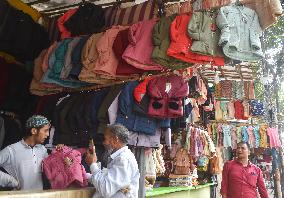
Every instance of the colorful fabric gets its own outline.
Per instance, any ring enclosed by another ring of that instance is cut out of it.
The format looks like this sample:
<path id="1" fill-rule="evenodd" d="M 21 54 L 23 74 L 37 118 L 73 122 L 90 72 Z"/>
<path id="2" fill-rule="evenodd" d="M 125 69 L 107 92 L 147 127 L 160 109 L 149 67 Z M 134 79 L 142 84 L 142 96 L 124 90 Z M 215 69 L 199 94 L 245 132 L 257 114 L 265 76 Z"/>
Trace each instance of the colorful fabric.
<path id="1" fill-rule="evenodd" d="M 46 117 L 39 115 L 33 115 L 33 116 L 29 118 L 26 122 L 26 127 L 29 128 L 35 128 L 40 127 L 44 125 L 50 125 L 50 123 Z"/>
<path id="2" fill-rule="evenodd" d="M 222 126 L 223 136 L 224 134 L 223 145 L 225 147 L 232 147 L 231 131 L 232 127 L 233 126 L 228 125 L 224 125 Z"/>

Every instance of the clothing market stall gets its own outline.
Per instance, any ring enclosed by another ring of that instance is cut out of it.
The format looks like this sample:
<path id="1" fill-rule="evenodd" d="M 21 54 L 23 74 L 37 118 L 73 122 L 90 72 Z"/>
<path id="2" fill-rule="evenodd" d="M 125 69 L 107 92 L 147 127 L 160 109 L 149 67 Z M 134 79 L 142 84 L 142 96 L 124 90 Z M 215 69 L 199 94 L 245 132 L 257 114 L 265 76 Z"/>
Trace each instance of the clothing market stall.
<path id="1" fill-rule="evenodd" d="M 103 147 L 103 133 L 108 124 L 118 123 L 127 127 L 130 132 L 128 146 L 136 156 L 140 173 L 139 198 L 146 197 L 162 198 L 171 197 L 218 197 L 217 186 L 224 162 L 232 158 L 232 151 L 240 140 L 249 141 L 253 148 L 253 160 L 263 167 L 264 174 L 270 179 L 269 170 L 271 164 L 276 175 L 277 171 L 280 144 L 277 129 L 273 124 L 273 107 L 258 100 L 254 91 L 255 82 L 251 64 L 264 58 L 260 38 L 263 30 L 273 24 L 283 12 L 279 0 L 263 0 L 264 10 L 255 0 L 243 1 L 209 1 L 205 0 L 185 1 L 116 1 L 111 3 L 102 1 L 84 1 L 68 5 L 58 5 L 53 8 L 44 9 L 44 1 L 24 2 L 18 0 L 0 1 L 0 68 L 0 149 L 21 140 L 26 119 L 33 114 L 40 114 L 51 120 L 52 127 L 45 145 L 52 152 L 49 159 L 56 155 L 53 147 L 59 143 L 68 146 L 67 154 L 75 153 L 79 157 L 80 177 L 69 182 L 56 183 L 51 160 L 43 160 L 43 171 L 46 180 L 45 191 L 6 191 L 0 193 L 0 197 L 68 197 L 91 197 L 95 189 L 88 185 L 86 174 L 90 170 L 85 161 L 85 150 L 88 146 L 90 139 L 94 140 L 99 161 L 106 167 L 108 154 Z M 264 114 L 272 121 L 263 120 Z"/>

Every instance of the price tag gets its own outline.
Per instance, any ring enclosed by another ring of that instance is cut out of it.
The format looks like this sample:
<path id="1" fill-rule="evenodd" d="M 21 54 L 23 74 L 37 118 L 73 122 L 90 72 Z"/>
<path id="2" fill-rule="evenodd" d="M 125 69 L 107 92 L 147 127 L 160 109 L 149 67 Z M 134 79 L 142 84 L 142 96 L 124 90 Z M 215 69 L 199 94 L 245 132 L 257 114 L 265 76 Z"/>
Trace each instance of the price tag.
<path id="1" fill-rule="evenodd" d="M 165 92 L 168 93 L 169 93 L 172 87 L 171 83 L 166 83 L 166 88 Z"/>

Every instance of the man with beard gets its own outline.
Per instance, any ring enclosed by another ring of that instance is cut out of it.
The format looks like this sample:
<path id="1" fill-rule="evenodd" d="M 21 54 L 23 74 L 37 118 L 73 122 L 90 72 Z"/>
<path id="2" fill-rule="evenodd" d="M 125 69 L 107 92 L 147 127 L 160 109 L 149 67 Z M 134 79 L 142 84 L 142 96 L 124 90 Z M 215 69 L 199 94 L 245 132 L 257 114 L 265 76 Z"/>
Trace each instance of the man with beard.
<path id="1" fill-rule="evenodd" d="M 87 152 L 86 161 L 90 166 L 90 169 L 92 174 L 88 176 L 90 182 L 95 186 L 96 192 L 94 198 L 138 198 L 139 182 L 139 178 L 140 176 L 138 166 L 134 154 L 130 151 L 126 145 L 128 142 L 129 131 L 123 126 L 118 124 L 114 124 L 107 127 L 104 134 L 104 145 L 107 150 L 111 153 L 109 162 L 106 169 L 101 170 L 100 165 L 97 161 L 96 154 L 89 151 Z"/>
<path id="2" fill-rule="evenodd" d="M 14 144 L 8 146 L 0 151 L 0 167 L 4 168 L 8 173 L 8 174 L 0 171 L 0 186 L 5 187 L 17 188 L 21 190 L 42 190 L 43 188 L 42 176 L 41 165 L 43 159 L 48 156 L 47 149 L 42 145 L 46 139 L 49 135 L 50 123 L 45 117 L 38 115 L 34 115 L 27 120 L 26 125 L 26 133 L 21 141 Z"/>
<path id="3" fill-rule="evenodd" d="M 241 142 L 237 144 L 236 156 L 237 155 L 236 159 L 231 161 L 226 162 L 223 169 L 222 178 L 221 190 L 222 198 L 257 198 L 257 188 L 261 198 L 268 198 L 268 194 L 265 186 L 263 177 L 261 169 L 256 166 L 249 161 L 248 157 L 250 152 L 248 143 L 244 142 Z"/>

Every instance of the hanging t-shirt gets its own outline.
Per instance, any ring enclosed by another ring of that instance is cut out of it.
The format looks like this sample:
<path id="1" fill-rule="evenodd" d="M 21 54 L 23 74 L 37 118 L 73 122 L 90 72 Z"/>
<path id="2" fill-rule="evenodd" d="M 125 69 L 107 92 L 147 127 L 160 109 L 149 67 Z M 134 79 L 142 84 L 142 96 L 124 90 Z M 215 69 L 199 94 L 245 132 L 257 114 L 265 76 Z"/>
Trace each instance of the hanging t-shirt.
<path id="1" fill-rule="evenodd" d="M 279 138 L 278 129 L 276 128 L 267 128 L 267 134 L 269 137 L 270 142 L 270 146 L 271 148 L 276 147 L 281 147 L 281 143 Z"/>
<path id="2" fill-rule="evenodd" d="M 254 130 L 252 126 L 250 126 L 247 128 L 247 132 L 249 137 L 249 142 L 248 140 L 249 145 L 253 148 L 255 148 L 255 141 Z"/>
<path id="3" fill-rule="evenodd" d="M 248 127 L 244 126 L 242 128 L 242 141 L 245 142 L 249 142 L 249 137 L 248 133 L 247 128 Z"/>
<path id="4" fill-rule="evenodd" d="M 237 102 L 236 100 L 234 104 L 235 108 L 235 118 L 238 119 L 244 119 L 244 109 L 243 105 L 241 101 L 237 100 Z"/>
<path id="5" fill-rule="evenodd" d="M 225 148 L 228 147 L 232 147 L 231 132 L 232 127 L 229 125 L 223 125 L 222 128 L 224 137 L 223 141 L 223 145 Z"/>
<path id="6" fill-rule="evenodd" d="M 250 103 L 251 110 L 251 114 L 254 116 L 257 116 L 264 115 L 264 106 L 262 102 L 258 100 L 252 100 Z"/>
<path id="7" fill-rule="evenodd" d="M 259 126 L 255 126 L 254 129 L 255 143 L 255 148 L 258 148 L 260 145 L 260 137 L 259 130 Z"/>
<path id="8" fill-rule="evenodd" d="M 262 148 L 266 148 L 268 147 L 267 142 L 267 133 L 266 131 L 268 127 L 265 125 L 261 125 L 259 131 L 261 139 L 260 140 L 260 147 Z"/>

